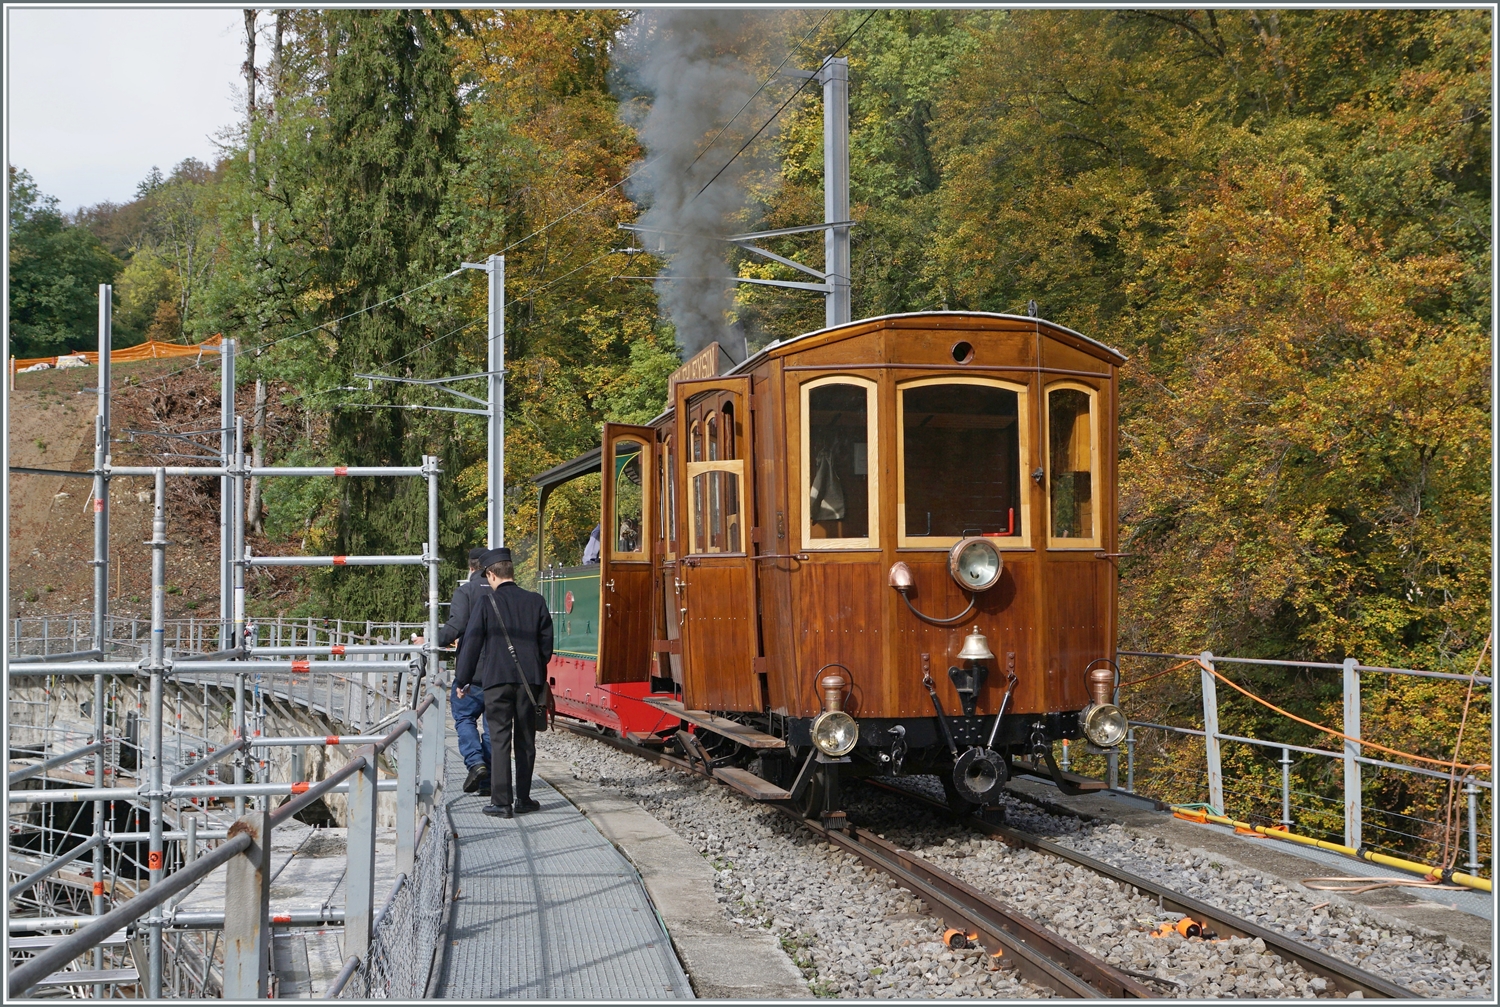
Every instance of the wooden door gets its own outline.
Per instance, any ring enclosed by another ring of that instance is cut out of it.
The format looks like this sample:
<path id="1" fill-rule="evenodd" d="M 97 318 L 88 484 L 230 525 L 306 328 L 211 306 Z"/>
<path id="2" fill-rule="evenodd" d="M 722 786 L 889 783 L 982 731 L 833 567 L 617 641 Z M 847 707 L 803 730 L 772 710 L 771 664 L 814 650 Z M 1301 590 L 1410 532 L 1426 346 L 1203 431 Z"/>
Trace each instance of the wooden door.
<path id="1" fill-rule="evenodd" d="M 736 377 L 679 382 L 676 386 L 676 423 L 679 544 L 676 577 L 684 682 L 684 702 L 689 708 L 722 711 L 759 711 L 763 705 L 754 663 L 758 651 L 755 563 L 749 552 L 749 534 L 755 511 L 750 467 L 750 378 Z"/>
<path id="2" fill-rule="evenodd" d="M 652 516 L 655 432 L 647 427 L 605 423 L 603 432 L 600 597 L 600 635 L 596 676 L 599 684 L 647 681 L 650 673 L 652 630 Z"/>

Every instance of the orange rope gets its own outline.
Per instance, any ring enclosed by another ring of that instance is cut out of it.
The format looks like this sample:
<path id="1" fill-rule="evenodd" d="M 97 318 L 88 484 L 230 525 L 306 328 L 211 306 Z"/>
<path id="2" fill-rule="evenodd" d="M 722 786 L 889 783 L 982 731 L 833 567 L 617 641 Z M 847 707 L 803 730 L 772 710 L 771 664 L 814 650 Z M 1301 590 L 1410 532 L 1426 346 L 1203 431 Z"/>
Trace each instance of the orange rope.
<path id="1" fill-rule="evenodd" d="M 1304 725 L 1333 736 L 1390 754 L 1452 769 L 1477 770 L 1489 771 L 1492 767 L 1488 764 L 1467 764 L 1430 758 L 1391 748 L 1363 739 L 1349 736 L 1331 728 L 1310 721 L 1292 714 L 1247 690 L 1215 669 L 1210 668 L 1199 659 L 1192 660 L 1229 686 L 1247 697 L 1279 714 Z"/>
<path id="2" fill-rule="evenodd" d="M 1120 683 L 1118 688 L 1122 689 L 1126 687 L 1141 684 L 1198 663 L 1196 659 L 1190 659 L 1159 672 L 1142 678 Z"/>
<path id="3" fill-rule="evenodd" d="M 1450 773 L 1443 845 L 1440 861 L 1445 868 L 1452 869 L 1459 853 L 1458 832 L 1458 810 L 1457 771 Z M 1469 712 L 1476 678 L 1492 640 L 1492 633 L 1486 639 L 1469 680 L 1455 747 L 1454 760 L 1458 759 Z"/>

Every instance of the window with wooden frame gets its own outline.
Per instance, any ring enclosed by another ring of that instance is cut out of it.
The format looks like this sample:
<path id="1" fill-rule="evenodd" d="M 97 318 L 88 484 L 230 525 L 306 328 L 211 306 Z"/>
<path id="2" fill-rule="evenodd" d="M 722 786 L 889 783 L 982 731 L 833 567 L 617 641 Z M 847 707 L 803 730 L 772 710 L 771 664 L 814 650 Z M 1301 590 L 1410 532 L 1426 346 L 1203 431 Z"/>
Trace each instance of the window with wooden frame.
<path id="1" fill-rule="evenodd" d="M 647 495 L 649 474 L 646 470 L 647 445 L 637 439 L 621 437 L 612 443 L 613 487 L 613 510 L 609 532 L 610 555 L 620 559 L 641 560 L 648 558 Z"/>
<path id="2" fill-rule="evenodd" d="M 689 512 L 689 552 L 695 554 L 744 553 L 739 486 L 744 474 L 744 461 L 737 458 L 735 418 L 730 405 L 726 405 L 722 413 L 711 412 L 691 427 L 691 453 L 687 473 L 693 505 Z"/>
<path id="3" fill-rule="evenodd" d="M 897 389 L 898 467 L 898 546 L 948 548 L 966 536 L 994 538 L 1000 548 L 1030 548 L 1029 507 L 1024 467 L 1031 454 L 1027 386 L 994 379 L 971 377 L 944 377 L 903 382 Z"/>
<path id="4" fill-rule="evenodd" d="M 677 538 L 676 489 L 675 458 L 673 437 L 669 433 L 662 438 L 662 449 L 658 457 L 659 537 L 664 539 L 663 553 L 670 557 L 675 555 Z"/>
<path id="5" fill-rule="evenodd" d="M 1099 484 L 1098 429 L 1098 390 L 1076 382 L 1062 382 L 1047 386 L 1045 418 L 1047 443 L 1048 546 L 1058 548 L 1097 548 L 1099 544 L 1099 515 L 1096 488 Z"/>
<path id="6" fill-rule="evenodd" d="M 801 384 L 801 457 L 802 547 L 806 549 L 877 548 L 879 544 L 878 437 L 877 385 L 868 379 L 841 375 L 816 379 Z"/>

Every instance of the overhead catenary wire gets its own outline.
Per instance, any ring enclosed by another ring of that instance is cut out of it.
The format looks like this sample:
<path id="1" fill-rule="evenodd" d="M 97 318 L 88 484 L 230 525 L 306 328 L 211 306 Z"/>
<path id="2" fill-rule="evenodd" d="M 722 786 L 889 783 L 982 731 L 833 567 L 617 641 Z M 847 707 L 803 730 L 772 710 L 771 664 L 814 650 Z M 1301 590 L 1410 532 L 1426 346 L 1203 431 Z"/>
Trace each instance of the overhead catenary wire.
<path id="1" fill-rule="evenodd" d="M 804 80 L 756 131 L 704 185 L 693 198 L 694 200 L 709 188 L 760 135 L 767 128 L 776 120 L 785 109 L 816 77 L 809 77 Z M 871 10 L 861 22 L 826 58 L 832 60 L 863 28 L 877 11 Z"/>

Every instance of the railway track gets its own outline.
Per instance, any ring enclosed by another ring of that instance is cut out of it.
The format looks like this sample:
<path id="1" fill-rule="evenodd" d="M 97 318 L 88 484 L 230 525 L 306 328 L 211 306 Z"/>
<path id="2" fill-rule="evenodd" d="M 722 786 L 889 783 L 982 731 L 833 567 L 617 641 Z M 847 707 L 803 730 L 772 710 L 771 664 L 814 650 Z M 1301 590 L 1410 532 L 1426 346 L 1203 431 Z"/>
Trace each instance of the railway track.
<path id="1" fill-rule="evenodd" d="M 1149 999 L 1161 996 L 1157 978 L 1117 968 L 949 873 L 855 825 L 847 830 L 827 829 L 779 802 L 767 804 L 920 897 L 945 924 L 970 935 L 1028 980 L 1071 998 Z M 971 817 L 962 818 L 966 825 L 1011 845 L 1054 856 L 1094 872 L 1157 901 L 1161 909 L 1187 915 L 1223 935 L 1263 940 L 1268 950 L 1327 980 L 1336 991 L 1368 998 L 1418 999 L 1412 991 L 1286 936 L 1133 873 L 1031 833 Z M 573 733 L 655 762 L 701 776 L 701 769 L 686 759 L 558 719 L 557 724 Z M 895 785 L 864 781 L 880 789 L 951 815 L 945 803 Z"/>
<path id="2" fill-rule="evenodd" d="M 1162 909 L 1190 916 L 1221 935 L 1262 939 L 1268 950 L 1297 963 L 1311 973 L 1321 976 L 1346 995 L 1357 992 L 1364 998 L 1419 999 L 1419 994 L 1304 944 L 1286 935 L 1266 928 L 1129 871 L 1044 838 L 1015 828 L 984 821 L 976 817 L 962 817 L 964 823 L 1009 845 L 1047 854 L 1085 868 L 1135 890 L 1139 895 L 1155 897 Z M 864 781 L 882 790 L 951 813 L 945 803 L 901 787 L 874 781 Z M 1054 806 L 1051 813 L 1068 813 Z"/>
<path id="3" fill-rule="evenodd" d="M 1156 998 L 1162 994 L 1146 983 L 1155 981 L 1148 977 L 1134 975 L 1107 963 L 958 878 L 861 828 L 828 829 L 782 804 L 767 802 L 770 806 L 921 898 L 933 913 L 949 927 L 960 930 L 1030 982 L 1053 989 L 1059 996 L 1090 999 Z M 704 775 L 687 760 L 558 719 L 557 724 L 575 735 L 595 740 L 646 759 L 698 775 Z"/>

